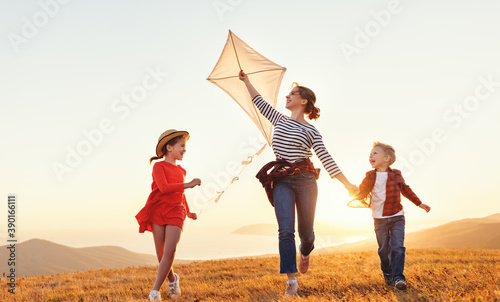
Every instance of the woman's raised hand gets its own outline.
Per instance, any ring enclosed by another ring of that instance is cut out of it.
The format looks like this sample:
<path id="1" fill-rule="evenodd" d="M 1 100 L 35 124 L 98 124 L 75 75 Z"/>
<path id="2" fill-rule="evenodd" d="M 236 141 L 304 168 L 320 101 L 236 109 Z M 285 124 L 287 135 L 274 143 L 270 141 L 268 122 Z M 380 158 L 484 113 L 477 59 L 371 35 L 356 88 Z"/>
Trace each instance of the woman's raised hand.
<path id="1" fill-rule="evenodd" d="M 242 71 L 244 70 L 240 70 L 239 74 L 239 78 L 241 81 L 245 81 L 248 80 L 248 76 Z"/>
<path id="2" fill-rule="evenodd" d="M 259 95 L 258 91 L 254 88 L 249 79 L 247 74 L 244 73 L 243 70 L 240 70 L 239 74 L 239 78 L 242 82 L 243 81 L 247 88 L 252 99 L 256 96 Z"/>

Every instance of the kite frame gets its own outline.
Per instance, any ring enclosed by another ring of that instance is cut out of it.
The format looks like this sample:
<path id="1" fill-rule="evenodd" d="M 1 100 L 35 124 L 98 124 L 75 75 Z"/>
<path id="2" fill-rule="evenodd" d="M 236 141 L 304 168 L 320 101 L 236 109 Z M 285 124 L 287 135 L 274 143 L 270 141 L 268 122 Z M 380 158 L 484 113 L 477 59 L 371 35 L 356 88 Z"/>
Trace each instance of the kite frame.
<path id="1" fill-rule="evenodd" d="M 234 99 L 231 93 L 215 82 L 216 80 L 220 80 L 233 78 L 237 78 L 239 76 L 227 76 L 229 77 L 213 78 L 207 78 L 207 80 L 211 82 L 221 89 Z M 238 53 L 236 50 L 235 43 L 233 37 L 234 33 L 229 29 L 229 37 L 230 37 L 234 52 L 236 56 L 238 66 L 242 71 L 242 68 L 239 59 Z M 281 73 L 274 89 L 276 91 L 272 99 L 277 99 L 279 92 L 280 85 L 284 76 L 284 72 Z M 250 75 L 264 72 L 275 71 L 285 71 L 287 70 L 286 66 L 281 68 L 276 68 L 247 73 L 247 75 Z M 252 105 L 257 116 L 259 125 L 260 125 L 260 129 L 265 129 L 261 119 L 260 114 L 255 104 L 252 101 Z M 272 137 L 268 137 L 268 134 L 264 131 L 262 131 L 267 142 L 271 147 L 271 141 Z M 239 102 L 236 102 L 241 109 L 246 110 Z M 272 61 L 259 53 L 258 54 L 267 60 Z M 221 57 L 219 57 L 216 66 L 220 63 Z M 246 45 L 251 48 L 248 44 Z M 243 40 L 242 42 L 246 44 Z"/>

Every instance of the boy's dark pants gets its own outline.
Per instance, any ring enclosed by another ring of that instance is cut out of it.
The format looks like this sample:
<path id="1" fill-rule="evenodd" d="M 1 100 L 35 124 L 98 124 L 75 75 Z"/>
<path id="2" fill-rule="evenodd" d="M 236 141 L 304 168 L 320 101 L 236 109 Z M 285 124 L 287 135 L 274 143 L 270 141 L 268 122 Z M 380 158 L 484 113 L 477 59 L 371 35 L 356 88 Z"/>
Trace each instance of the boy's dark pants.
<path id="1" fill-rule="evenodd" d="M 379 248 L 378 252 L 381 262 L 381 268 L 386 280 L 395 282 L 399 280 L 406 281 L 403 271 L 404 271 L 405 255 L 404 239 L 405 233 L 405 219 L 404 215 L 403 215 L 380 219 L 374 218 L 375 231 Z"/>

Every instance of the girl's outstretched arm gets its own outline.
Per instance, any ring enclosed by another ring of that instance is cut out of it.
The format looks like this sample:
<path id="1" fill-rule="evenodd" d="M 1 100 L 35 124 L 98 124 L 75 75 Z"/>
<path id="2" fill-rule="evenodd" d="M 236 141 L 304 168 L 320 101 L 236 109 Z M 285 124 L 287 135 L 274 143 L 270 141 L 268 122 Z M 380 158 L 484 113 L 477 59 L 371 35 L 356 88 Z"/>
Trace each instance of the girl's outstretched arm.
<path id="1" fill-rule="evenodd" d="M 247 75 L 241 70 L 239 74 L 239 79 L 244 82 L 249 92 L 252 99 L 259 94 L 255 88 L 254 88 L 249 79 Z"/>
<path id="2" fill-rule="evenodd" d="M 201 180 L 198 178 L 194 178 L 193 180 L 187 183 L 184 183 L 183 186 L 185 188 L 192 188 L 198 185 L 198 186 L 201 185 Z"/>

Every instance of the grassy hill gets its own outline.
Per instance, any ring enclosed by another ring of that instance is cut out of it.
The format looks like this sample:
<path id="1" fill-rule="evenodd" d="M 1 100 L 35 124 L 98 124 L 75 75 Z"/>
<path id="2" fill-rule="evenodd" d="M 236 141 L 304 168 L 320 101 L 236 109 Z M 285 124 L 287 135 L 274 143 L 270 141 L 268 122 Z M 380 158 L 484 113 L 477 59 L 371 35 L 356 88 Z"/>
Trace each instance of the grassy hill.
<path id="1" fill-rule="evenodd" d="M 300 295 L 286 301 L 498 301 L 500 297 L 500 250 L 440 249 L 409 249 L 407 253 L 405 274 L 408 280 L 408 291 L 400 291 L 384 284 L 376 251 L 327 254 L 312 257 L 310 270 L 304 275 L 297 275 L 301 290 Z M 67 273 L 51 276 L 28 277 L 17 279 L 16 294 L 8 294 L 5 278 L 0 281 L 0 301 L 60 302 L 65 301 L 146 301 L 156 275 L 157 266 L 146 266 L 142 267 L 119 269 L 106 269 L 83 272 Z M 179 301 L 282 301 L 286 277 L 278 273 L 279 257 L 196 262 L 174 266 L 181 279 L 182 296 Z M 164 287 L 161 292 L 166 296 Z"/>
<path id="2" fill-rule="evenodd" d="M 439 226 L 416 232 L 406 234 L 405 241 L 406 248 L 460 248 L 483 249 L 500 249 L 500 214 L 493 215 L 481 218 L 465 219 L 451 222 Z M 376 250 L 378 247 L 375 238 L 332 247 L 325 248 L 315 251 L 317 253 L 343 252 L 357 251 Z"/>
<path id="3" fill-rule="evenodd" d="M 17 264 L 16 271 L 18 277 L 41 275 L 51 275 L 66 272 L 86 271 L 90 269 L 113 268 L 123 268 L 132 266 L 151 265 L 157 265 L 157 258 L 152 255 L 134 253 L 123 248 L 114 246 L 105 246 L 81 248 L 74 248 L 39 239 L 33 239 L 17 245 Z M 461 220 L 448 223 L 440 226 L 417 232 L 406 234 L 405 245 L 408 249 L 422 248 L 460 248 L 483 249 L 500 249 L 500 214 L 496 214 L 487 217 Z M 376 251 L 377 247 L 376 240 L 373 238 L 368 240 L 315 250 L 314 254 L 337 252 L 368 251 Z M 233 233 L 242 234 L 276 234 L 276 226 L 262 224 L 243 227 Z M 318 233 L 328 234 L 332 232 L 332 226 L 320 224 L 317 229 Z M 8 249 L 4 246 L 0 246 L 0 259 L 8 259 Z M 0 263 L 0 273 L 7 273 L 9 268 L 6 261 Z"/>
<path id="4" fill-rule="evenodd" d="M 18 277 L 40 275 L 47 275 L 68 272 L 82 271 L 91 269 L 108 268 L 121 268 L 133 266 L 150 265 L 154 265 L 158 262 L 156 256 L 152 255 L 135 253 L 120 247 L 112 246 L 106 246 L 79 248 L 74 248 L 39 239 L 33 239 L 22 243 L 17 244 L 17 262 L 16 271 Z M 9 250 L 4 245 L 0 249 L 0 259 L 8 259 Z M 0 272 L 4 273 L 9 271 L 7 260 L 0 262 Z"/>

